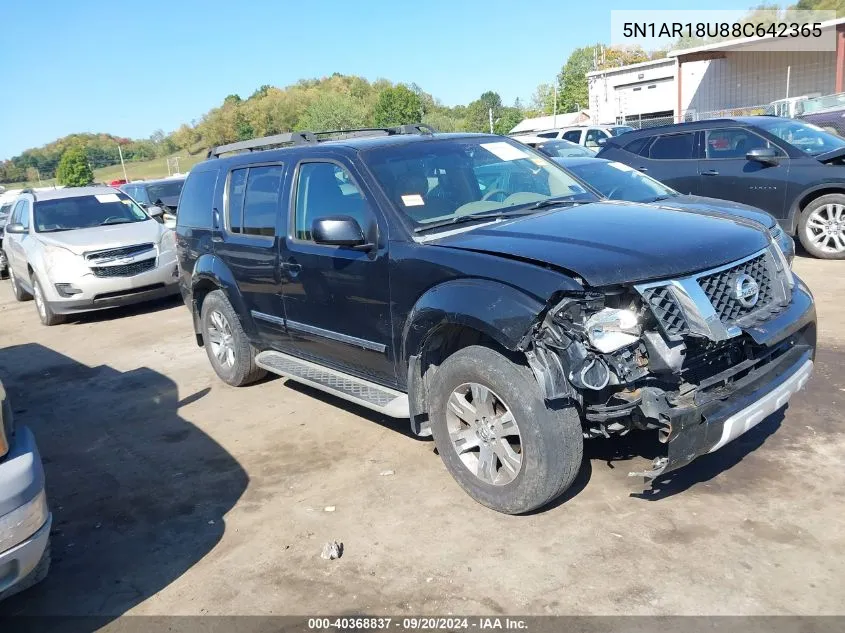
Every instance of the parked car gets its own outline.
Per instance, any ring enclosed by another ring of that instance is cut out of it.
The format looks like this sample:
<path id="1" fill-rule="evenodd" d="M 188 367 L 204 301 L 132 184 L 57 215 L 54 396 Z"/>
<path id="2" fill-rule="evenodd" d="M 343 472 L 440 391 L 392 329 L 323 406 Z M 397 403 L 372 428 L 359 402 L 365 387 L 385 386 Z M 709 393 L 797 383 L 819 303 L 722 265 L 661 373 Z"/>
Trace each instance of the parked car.
<path id="1" fill-rule="evenodd" d="M 174 233 L 154 220 L 126 194 L 108 187 L 81 187 L 36 193 L 26 189 L 17 199 L 6 227 L 3 248 L 9 263 L 11 284 L 15 298 L 20 301 L 34 297 L 39 317 L 44 326 L 61 323 L 65 315 L 140 302 L 179 293 Z"/>
<path id="2" fill-rule="evenodd" d="M 550 157 L 595 157 L 596 151 L 566 140 L 551 139 L 530 135 L 514 135 L 510 137 Z"/>
<path id="3" fill-rule="evenodd" d="M 553 139 L 563 139 L 586 147 L 597 151 L 608 139 L 633 131 L 633 127 L 622 125 L 606 125 L 604 126 L 577 126 L 567 127 L 534 133 L 539 137 Z"/>
<path id="4" fill-rule="evenodd" d="M 845 259 L 845 139 L 798 120 L 764 116 L 700 121 L 640 130 L 609 140 L 599 153 L 599 157 L 629 165 L 683 193 L 723 198 L 755 206 L 772 214 L 789 235 L 796 235 L 809 253 L 820 258 Z"/>
<path id="5" fill-rule="evenodd" d="M 353 131 L 335 139 L 311 133 L 294 133 L 217 147 L 188 175 L 176 221 L 181 290 L 193 317 L 195 334 L 220 380 L 238 387 L 273 372 L 390 416 L 409 419 L 412 433 L 432 437 L 447 469 L 472 498 L 500 512 L 520 513 L 545 505 L 569 487 L 581 465 L 584 437 L 604 437 L 649 428 L 666 446 L 646 475 L 655 478 L 721 447 L 779 409 L 811 375 L 816 343 L 815 309 L 810 291 L 791 271 L 778 245 L 760 224 L 639 204 L 601 200 L 547 157 L 511 139 L 485 134 L 440 134 L 420 125 L 374 131 Z"/>
<path id="6" fill-rule="evenodd" d="M 186 178 L 181 177 L 134 182 L 121 185 L 120 190 L 126 193 L 145 209 L 156 207 L 161 208 L 163 213 L 157 216 L 169 228 L 174 228 L 178 202 Z"/>
<path id="7" fill-rule="evenodd" d="M 0 279 L 4 279 L 8 278 L 8 264 L 5 253 L 2 248 L 3 238 L 6 224 L 14 201 L 19 194 L 21 190 L 13 190 L 5 191 L 0 194 Z"/>
<path id="8" fill-rule="evenodd" d="M 770 103 L 765 109 L 764 113 L 765 115 L 789 118 L 794 118 L 804 113 L 804 104 L 821 96 L 821 93 L 817 92 L 805 95 L 797 96 L 776 100 Z"/>
<path id="9" fill-rule="evenodd" d="M 51 560 L 50 553 L 50 532 L 52 519 L 46 499 L 44 471 L 33 435 L 27 427 L 16 426 L 10 404 L 4 387 L 0 382 L 0 600 L 33 586 L 45 578 L 48 573 Z"/>
<path id="10" fill-rule="evenodd" d="M 597 158 L 554 158 L 556 162 L 602 197 L 611 200 L 621 200 L 658 205 L 663 208 L 731 217 L 754 221 L 764 226 L 781 248 L 790 264 L 794 258 L 795 248 L 793 240 L 785 233 L 771 214 L 745 204 L 703 196 L 685 195 L 624 164 Z"/>

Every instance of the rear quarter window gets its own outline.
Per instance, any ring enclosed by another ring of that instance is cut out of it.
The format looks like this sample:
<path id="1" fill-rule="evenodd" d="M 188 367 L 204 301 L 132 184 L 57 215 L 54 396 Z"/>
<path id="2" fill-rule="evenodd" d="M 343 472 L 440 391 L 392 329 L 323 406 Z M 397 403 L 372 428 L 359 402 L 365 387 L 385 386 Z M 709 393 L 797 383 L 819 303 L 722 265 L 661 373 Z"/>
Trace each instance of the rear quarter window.
<path id="1" fill-rule="evenodd" d="M 212 207 L 218 172 L 215 170 L 192 172 L 188 177 L 182 190 L 178 206 L 177 225 L 195 228 L 212 228 Z"/>

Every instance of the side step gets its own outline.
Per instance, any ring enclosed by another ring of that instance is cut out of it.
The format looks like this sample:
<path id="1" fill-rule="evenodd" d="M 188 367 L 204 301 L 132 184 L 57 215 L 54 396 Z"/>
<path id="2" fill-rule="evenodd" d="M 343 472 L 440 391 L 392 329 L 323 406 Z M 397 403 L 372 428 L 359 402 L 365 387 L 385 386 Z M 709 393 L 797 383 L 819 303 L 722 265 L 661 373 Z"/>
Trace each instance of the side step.
<path id="1" fill-rule="evenodd" d="M 395 418 L 410 418 L 409 402 L 407 394 L 335 370 L 279 352 L 267 350 L 259 353 L 256 357 L 256 364 L 266 370 L 331 394 L 346 400 Z"/>

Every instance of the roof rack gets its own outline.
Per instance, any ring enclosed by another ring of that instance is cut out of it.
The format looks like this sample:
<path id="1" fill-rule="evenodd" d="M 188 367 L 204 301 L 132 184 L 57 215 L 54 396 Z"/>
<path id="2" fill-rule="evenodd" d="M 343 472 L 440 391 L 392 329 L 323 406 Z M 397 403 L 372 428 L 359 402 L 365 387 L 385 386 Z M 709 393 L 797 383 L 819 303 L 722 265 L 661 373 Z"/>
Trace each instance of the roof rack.
<path id="1" fill-rule="evenodd" d="M 21 195 L 24 194 L 28 194 L 33 196 L 33 200 L 34 199 L 37 201 L 36 191 L 32 188 L 25 188 L 21 191 Z"/>
<path id="2" fill-rule="evenodd" d="M 314 144 L 325 141 L 372 136 L 386 136 L 412 134 L 425 135 L 432 135 L 438 131 L 431 126 L 419 123 L 392 127 L 347 129 L 315 132 L 307 131 L 294 132 L 241 141 L 212 148 L 208 151 L 207 158 L 219 158 L 222 154 L 243 151 L 250 151 L 283 145 L 293 145 Z"/>

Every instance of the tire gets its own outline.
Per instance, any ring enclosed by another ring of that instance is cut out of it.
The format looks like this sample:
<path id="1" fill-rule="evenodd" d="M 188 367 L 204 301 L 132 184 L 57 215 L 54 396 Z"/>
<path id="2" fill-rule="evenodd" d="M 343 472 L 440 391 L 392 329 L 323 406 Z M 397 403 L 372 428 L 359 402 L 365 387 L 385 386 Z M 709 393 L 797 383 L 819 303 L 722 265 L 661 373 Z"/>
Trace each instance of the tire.
<path id="1" fill-rule="evenodd" d="M 42 324 L 46 326 L 53 326 L 64 322 L 64 315 L 56 314 L 52 309 L 44 294 L 42 286 L 35 275 L 33 273 L 31 280 L 34 293 L 33 297 L 35 301 L 37 313 Z"/>
<path id="2" fill-rule="evenodd" d="M 581 465 L 583 453 L 583 439 L 581 421 L 574 407 L 557 410 L 548 408 L 533 373 L 528 367 L 516 363 L 490 348 L 479 346 L 471 346 L 460 350 L 445 360 L 431 378 L 429 414 L 434 441 L 445 466 L 463 489 L 476 501 L 494 510 L 509 514 L 524 513 L 542 507 L 563 493 L 573 482 Z M 514 447 L 513 424 L 502 422 L 508 415 L 494 415 L 485 433 L 461 422 L 460 431 L 456 431 L 455 402 L 451 396 L 465 392 L 464 401 L 472 397 L 470 418 L 485 410 L 497 413 L 508 409 L 517 428 L 518 449 Z M 495 453 L 488 475 L 496 471 L 493 482 L 478 475 L 484 442 Z M 464 446 L 472 446 L 460 454 L 453 439 L 456 433 L 469 438 Z M 519 468 L 506 468 L 505 463 L 514 459 L 519 456 Z M 484 394 L 483 387 L 492 393 L 492 408 L 485 405 L 491 401 Z M 505 435 L 511 450 L 501 445 Z M 472 383 L 481 387 L 476 395 L 475 387 L 466 387 Z M 479 396 L 480 406 L 472 405 Z M 474 464 L 472 454 L 478 454 Z M 510 432 L 501 432 L 507 426 Z"/>
<path id="3" fill-rule="evenodd" d="M 34 298 L 28 293 L 21 288 L 13 271 L 10 268 L 9 273 L 9 277 L 14 297 L 18 301 L 26 301 Z"/>
<path id="4" fill-rule="evenodd" d="M 845 194 L 828 194 L 811 201 L 804 209 L 801 214 L 798 227 L 798 237 L 807 252 L 816 258 L 827 259 L 845 259 Z M 825 240 L 820 244 L 819 239 Z"/>
<path id="5" fill-rule="evenodd" d="M 222 290 L 215 290 L 208 294 L 202 304 L 201 317 L 202 334 L 209 361 L 220 379 L 232 386 L 243 386 L 254 382 L 266 376 L 266 371 L 255 364 L 256 352 L 243 330 L 239 318 Z M 213 342 L 214 339 L 223 340 L 225 349 L 220 357 L 217 353 L 222 346 Z M 221 331 L 225 336 L 217 336 Z M 221 323 L 225 326 L 221 330 Z"/>
<path id="6" fill-rule="evenodd" d="M 51 544 L 49 538 L 46 547 L 36 567 L 23 579 L 20 582 L 0 593 L 0 601 L 5 599 L 32 587 L 44 580 L 48 574 L 51 562 Z"/>

